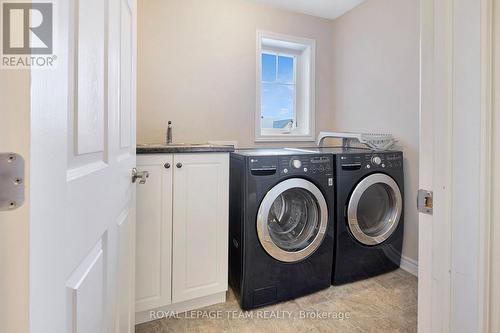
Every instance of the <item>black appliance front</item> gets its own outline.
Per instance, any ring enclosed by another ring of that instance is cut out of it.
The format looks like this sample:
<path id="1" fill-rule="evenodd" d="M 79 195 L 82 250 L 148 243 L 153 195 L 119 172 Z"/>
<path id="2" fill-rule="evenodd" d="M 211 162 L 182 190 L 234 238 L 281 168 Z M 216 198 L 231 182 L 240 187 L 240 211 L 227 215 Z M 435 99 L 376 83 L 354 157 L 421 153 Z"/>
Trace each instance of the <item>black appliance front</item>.
<path id="1" fill-rule="evenodd" d="M 333 202 L 334 198 L 333 183 L 333 161 L 331 155 L 315 155 L 311 154 L 258 156 L 241 155 L 236 152 L 231 155 L 230 192 L 230 264 L 229 281 L 238 298 L 241 307 L 246 310 L 296 298 L 329 287 L 331 283 L 331 263 L 333 259 Z"/>
<path id="2" fill-rule="evenodd" d="M 368 152 L 366 153 L 340 154 L 336 156 L 336 232 L 335 257 L 333 266 L 332 283 L 338 285 L 371 277 L 397 269 L 400 265 L 403 240 L 404 222 L 403 205 L 404 197 L 403 156 L 401 152 L 386 152 L 380 153 Z"/>

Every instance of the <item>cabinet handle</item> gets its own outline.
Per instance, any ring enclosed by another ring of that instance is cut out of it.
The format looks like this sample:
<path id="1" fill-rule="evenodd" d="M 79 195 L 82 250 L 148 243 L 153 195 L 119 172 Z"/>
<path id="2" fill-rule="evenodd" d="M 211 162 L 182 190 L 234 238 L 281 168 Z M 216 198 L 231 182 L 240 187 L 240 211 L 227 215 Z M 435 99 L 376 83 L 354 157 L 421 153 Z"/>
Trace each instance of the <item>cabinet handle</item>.
<path id="1" fill-rule="evenodd" d="M 176 166 L 178 168 L 182 168 L 182 163 L 177 163 Z"/>
<path id="2" fill-rule="evenodd" d="M 164 166 L 167 170 L 168 169 L 171 167 L 170 163 L 165 163 Z"/>

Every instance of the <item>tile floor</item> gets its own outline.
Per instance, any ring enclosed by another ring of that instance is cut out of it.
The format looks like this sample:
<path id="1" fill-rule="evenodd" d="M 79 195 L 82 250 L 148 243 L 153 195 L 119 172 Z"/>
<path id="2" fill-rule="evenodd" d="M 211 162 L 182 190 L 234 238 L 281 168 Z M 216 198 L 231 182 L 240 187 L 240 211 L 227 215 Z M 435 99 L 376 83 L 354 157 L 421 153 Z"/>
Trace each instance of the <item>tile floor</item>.
<path id="1" fill-rule="evenodd" d="M 166 333 L 174 332 L 178 333 L 197 332 L 203 333 L 242 332 L 262 333 L 301 332 L 417 332 L 417 278 L 404 271 L 398 270 L 393 272 L 370 279 L 341 286 L 333 286 L 323 291 L 291 301 L 247 312 L 241 312 L 237 302 L 232 292 L 228 292 L 227 302 L 211 306 L 201 309 L 201 318 L 192 318 L 196 315 L 179 314 L 177 318 L 162 319 L 136 326 L 136 333 Z M 206 318 L 207 316 L 219 317 L 215 319 Z M 281 318 L 272 318 L 277 316 Z"/>

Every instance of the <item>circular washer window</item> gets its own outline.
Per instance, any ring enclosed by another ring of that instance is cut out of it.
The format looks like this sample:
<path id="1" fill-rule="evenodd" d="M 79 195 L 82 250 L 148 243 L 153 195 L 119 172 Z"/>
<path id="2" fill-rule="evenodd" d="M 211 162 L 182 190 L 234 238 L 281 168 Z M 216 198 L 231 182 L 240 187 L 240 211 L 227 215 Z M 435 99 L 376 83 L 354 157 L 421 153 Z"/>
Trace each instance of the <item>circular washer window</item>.
<path id="1" fill-rule="evenodd" d="M 297 178 L 284 181 L 272 188 L 265 196 L 259 208 L 257 219 L 257 228 L 259 240 L 268 254 L 278 260 L 286 262 L 293 262 L 301 260 L 309 256 L 320 246 L 325 234 L 328 221 L 328 214 L 326 201 L 320 190 L 313 184 L 306 180 Z"/>
<path id="2" fill-rule="evenodd" d="M 350 198 L 347 211 L 349 228 L 353 236 L 360 242 L 366 245 L 377 245 L 382 243 L 389 238 L 398 226 L 402 211 L 402 195 L 395 181 L 390 177 L 384 174 L 373 174 L 363 179 L 355 188 Z"/>

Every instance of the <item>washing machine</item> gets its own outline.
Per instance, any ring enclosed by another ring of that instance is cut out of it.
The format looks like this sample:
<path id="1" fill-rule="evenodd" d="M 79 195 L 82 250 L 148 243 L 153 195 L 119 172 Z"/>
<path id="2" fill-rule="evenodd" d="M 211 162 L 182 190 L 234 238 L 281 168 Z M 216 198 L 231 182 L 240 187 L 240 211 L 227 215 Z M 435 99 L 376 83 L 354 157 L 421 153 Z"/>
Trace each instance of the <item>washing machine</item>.
<path id="1" fill-rule="evenodd" d="M 334 213 L 334 170 L 333 155 L 293 152 L 281 149 L 265 149 L 261 150 L 243 150 L 232 153 L 230 159 L 229 281 L 238 299 L 242 309 L 247 310 L 303 296 L 331 286 L 331 264 L 333 259 L 334 233 L 333 223 Z"/>
<path id="2" fill-rule="evenodd" d="M 398 151 L 378 152 L 367 150 L 352 149 L 354 150 L 336 150 L 335 155 L 336 172 L 335 176 L 336 198 L 336 232 L 332 282 L 335 285 L 351 282 L 385 273 L 399 268 L 400 264 L 403 241 L 404 221 L 404 194 L 403 153 Z"/>

